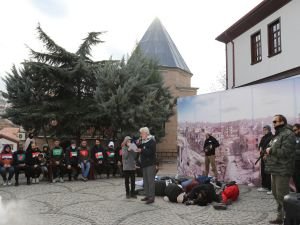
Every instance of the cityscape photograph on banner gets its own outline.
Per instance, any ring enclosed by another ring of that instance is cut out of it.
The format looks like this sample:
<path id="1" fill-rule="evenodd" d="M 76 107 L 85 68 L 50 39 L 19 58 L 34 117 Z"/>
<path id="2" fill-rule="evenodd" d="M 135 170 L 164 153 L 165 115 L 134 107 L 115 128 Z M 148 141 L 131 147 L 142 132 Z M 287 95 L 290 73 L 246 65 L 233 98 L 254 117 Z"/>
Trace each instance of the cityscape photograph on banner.
<path id="1" fill-rule="evenodd" d="M 259 142 L 263 135 L 263 128 L 266 124 L 272 127 L 272 133 L 274 134 L 272 123 L 273 116 L 277 114 L 283 114 L 287 119 L 289 124 L 300 123 L 300 78 L 293 78 L 245 87 L 237 88 L 231 90 L 195 96 L 179 98 L 177 103 L 178 119 L 177 137 L 178 147 L 178 174 L 191 176 L 204 174 L 205 168 L 205 153 L 203 147 L 205 139 L 205 134 L 209 133 L 219 141 L 220 145 L 216 150 L 216 160 L 218 175 L 218 179 L 226 181 L 234 180 L 241 184 L 251 184 L 259 185 L 260 181 L 260 163 L 254 164 L 259 156 L 258 146 Z"/>

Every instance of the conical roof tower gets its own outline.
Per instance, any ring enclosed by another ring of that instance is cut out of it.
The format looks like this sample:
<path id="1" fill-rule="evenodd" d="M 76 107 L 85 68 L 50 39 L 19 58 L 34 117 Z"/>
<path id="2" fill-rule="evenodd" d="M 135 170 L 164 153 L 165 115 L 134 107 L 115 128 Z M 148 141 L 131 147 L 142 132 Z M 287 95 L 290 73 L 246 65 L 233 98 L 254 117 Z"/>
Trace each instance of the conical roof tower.
<path id="1" fill-rule="evenodd" d="M 164 67 L 177 68 L 181 69 L 191 74 L 191 73 L 183 58 L 179 52 L 176 46 L 167 31 L 158 18 L 155 18 L 151 24 L 142 38 L 138 45 L 144 55 L 155 60 L 157 60 L 159 65 Z"/>
<path id="2" fill-rule="evenodd" d="M 197 88 L 191 87 L 191 78 L 193 75 L 184 60 L 167 31 L 158 18 L 156 18 L 151 24 L 142 38 L 138 45 L 138 47 L 145 56 L 157 61 L 160 68 L 159 69 L 163 78 L 165 87 L 168 87 L 173 97 L 191 96 L 196 95 Z M 165 125 L 165 136 L 157 146 L 157 154 L 158 158 L 171 159 L 177 159 L 177 114 L 176 109 L 174 114 Z"/>

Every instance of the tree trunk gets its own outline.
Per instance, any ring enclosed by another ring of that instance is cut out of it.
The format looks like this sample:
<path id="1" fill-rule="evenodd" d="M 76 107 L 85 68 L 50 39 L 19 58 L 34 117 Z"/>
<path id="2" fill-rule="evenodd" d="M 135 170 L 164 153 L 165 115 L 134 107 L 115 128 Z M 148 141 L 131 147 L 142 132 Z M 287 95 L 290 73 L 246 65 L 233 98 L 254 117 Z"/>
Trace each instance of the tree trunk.
<path id="1" fill-rule="evenodd" d="M 44 138 L 48 146 L 49 146 L 49 144 L 46 131 L 44 124 L 42 127 L 44 136 Z"/>
<path id="2" fill-rule="evenodd" d="M 76 140 L 77 146 L 80 146 L 81 138 L 81 134 L 80 129 L 77 129 L 76 132 Z"/>

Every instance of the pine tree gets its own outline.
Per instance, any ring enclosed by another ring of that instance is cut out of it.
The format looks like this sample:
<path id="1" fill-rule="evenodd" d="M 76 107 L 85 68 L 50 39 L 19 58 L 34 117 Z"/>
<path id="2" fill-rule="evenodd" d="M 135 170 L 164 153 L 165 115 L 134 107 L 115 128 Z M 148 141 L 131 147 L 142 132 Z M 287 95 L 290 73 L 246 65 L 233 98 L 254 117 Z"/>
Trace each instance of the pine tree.
<path id="1" fill-rule="evenodd" d="M 38 25 L 37 29 L 40 39 L 45 46 L 46 52 L 37 52 L 30 48 L 31 58 L 23 62 L 22 67 L 18 70 L 15 66 L 4 80 L 6 84 L 7 92 L 2 94 L 10 104 L 5 116 L 26 129 L 33 129 L 37 131 L 43 131 L 45 136 L 51 134 L 63 138 L 76 137 L 78 141 L 89 127 L 94 127 L 96 131 L 105 128 L 112 130 L 116 134 L 135 134 L 141 126 L 148 126 L 157 138 L 164 136 L 164 124 L 172 114 L 173 100 L 169 90 L 163 86 L 163 81 L 156 63 L 144 57 L 137 48 L 128 61 L 124 59 L 117 61 L 111 60 L 103 61 L 92 61 L 91 56 L 91 47 L 102 42 L 99 38 L 100 32 L 93 32 L 88 34 L 76 53 L 72 53 L 57 45 Z M 54 128 L 49 125 L 50 120 L 55 120 L 59 123 Z"/>
<path id="2" fill-rule="evenodd" d="M 30 60 L 24 61 L 23 66 L 19 71 L 13 67 L 11 72 L 5 79 L 7 91 L 4 95 L 12 106 L 6 112 L 6 117 L 11 119 L 15 123 L 23 126 L 28 129 L 45 130 L 49 125 L 50 120 L 57 120 L 58 124 L 55 128 L 55 135 L 62 137 L 69 136 L 80 138 L 81 134 L 86 131 L 87 128 L 93 124 L 93 119 L 90 115 L 90 111 L 94 109 L 93 106 L 95 104 L 94 97 L 96 86 L 95 74 L 99 72 L 99 67 L 103 66 L 103 62 L 95 62 L 90 58 L 91 54 L 91 47 L 102 42 L 98 37 L 102 32 L 91 32 L 83 41 L 76 53 L 69 52 L 54 42 L 38 24 L 37 31 L 40 39 L 44 45 L 46 52 L 38 52 L 30 49 L 31 56 Z"/>
<path id="3" fill-rule="evenodd" d="M 96 100 L 100 112 L 98 116 L 105 119 L 107 125 L 111 125 L 115 133 L 120 132 L 123 136 L 127 134 L 135 134 L 141 126 L 148 126 L 157 138 L 164 136 L 164 124 L 172 114 L 173 100 L 169 90 L 163 85 L 163 81 L 156 62 L 150 60 L 143 56 L 139 49 L 137 48 L 126 63 L 124 59 L 119 62 L 110 61 L 102 68 L 100 73 L 96 76 L 97 80 Z"/>

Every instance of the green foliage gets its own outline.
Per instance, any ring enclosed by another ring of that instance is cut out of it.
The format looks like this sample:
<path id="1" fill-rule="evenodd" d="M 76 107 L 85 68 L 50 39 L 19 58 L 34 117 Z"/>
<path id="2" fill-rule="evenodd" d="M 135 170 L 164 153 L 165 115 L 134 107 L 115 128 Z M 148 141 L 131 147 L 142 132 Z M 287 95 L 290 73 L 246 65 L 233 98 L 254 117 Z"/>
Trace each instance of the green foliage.
<path id="1" fill-rule="evenodd" d="M 102 33 L 90 33 L 80 46 L 76 54 L 67 51 L 58 45 L 38 26 L 37 29 L 40 39 L 43 43 L 47 53 L 36 52 L 30 48 L 31 59 L 27 61 L 23 62 L 23 68 L 18 71 L 14 66 L 11 72 L 5 79 L 7 90 L 4 94 L 11 106 L 6 112 L 6 117 L 11 119 L 15 123 L 23 126 L 27 129 L 33 129 L 37 130 L 49 128 L 51 133 L 50 120 L 55 119 L 58 121 L 58 126 L 52 129 L 56 135 L 63 136 L 75 136 L 80 137 L 81 133 L 86 131 L 87 127 L 92 125 L 93 121 L 89 114 L 90 110 L 94 103 L 94 93 L 96 88 L 95 75 L 101 63 L 92 61 L 88 56 L 90 56 L 91 46 L 101 42 L 97 37 Z"/>
<path id="2" fill-rule="evenodd" d="M 121 130 L 123 135 L 136 133 L 141 126 L 148 126 L 157 138 L 164 136 L 164 124 L 173 113 L 172 109 L 173 105 L 172 97 L 168 89 L 163 86 L 163 81 L 158 69 L 158 65 L 152 61 L 143 56 L 139 49 L 137 48 L 126 64 L 124 59 L 119 62 L 112 62 L 108 63 L 101 69 L 101 73 L 97 74 L 97 82 L 96 99 L 100 112 L 99 116 L 105 118 L 108 124 L 112 126 L 114 130 Z"/>
<path id="3" fill-rule="evenodd" d="M 79 137 L 92 126 L 97 131 L 105 129 L 113 132 L 115 137 L 121 131 L 121 135 L 137 133 L 139 128 L 143 126 L 148 126 L 153 134 L 158 138 L 164 136 L 164 124 L 172 114 L 173 100 L 169 90 L 163 86 L 163 81 L 158 69 L 157 63 L 144 57 L 138 48 L 128 60 L 115 61 L 111 60 L 96 62 L 91 59 L 91 47 L 102 42 L 98 37 L 101 32 L 90 32 L 74 54 L 57 45 L 38 25 L 37 29 L 39 37 L 45 48 L 46 52 L 37 52 L 30 48 L 31 58 L 23 63 L 18 71 L 15 66 L 4 80 L 6 84 L 7 92 L 2 94 L 12 106 L 7 109 L 5 117 L 28 130 L 44 131 L 45 136 L 50 134 L 62 137 Z M 48 124 L 54 119 L 58 121 L 58 126 L 52 127 Z"/>

